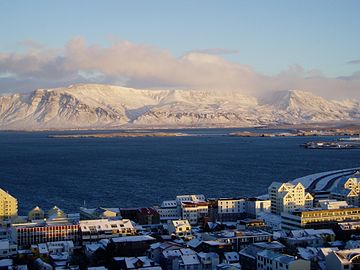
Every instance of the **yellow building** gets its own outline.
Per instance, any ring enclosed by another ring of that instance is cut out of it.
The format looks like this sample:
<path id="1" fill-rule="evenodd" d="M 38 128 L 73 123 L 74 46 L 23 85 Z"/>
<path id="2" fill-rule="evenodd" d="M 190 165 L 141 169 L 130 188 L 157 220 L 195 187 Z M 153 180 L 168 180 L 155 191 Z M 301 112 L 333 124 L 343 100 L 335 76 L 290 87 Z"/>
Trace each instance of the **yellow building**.
<path id="1" fill-rule="evenodd" d="M 15 217 L 17 217 L 18 207 L 17 199 L 5 191 L 1 189 L 0 190 L 0 221 L 2 221 L 14 218 Z"/>
<path id="2" fill-rule="evenodd" d="M 188 220 L 184 219 L 182 220 L 175 220 L 169 221 L 168 226 L 168 231 L 170 235 L 173 235 L 179 237 L 179 238 L 190 239 L 192 238 L 191 231 L 191 226 Z"/>
<path id="3" fill-rule="evenodd" d="M 341 179 L 333 189 L 331 192 L 331 198 L 338 200 L 342 200 L 346 201 L 349 205 L 360 206 L 360 173 L 356 171 L 356 173 L 349 177 L 345 177 Z"/>
<path id="4" fill-rule="evenodd" d="M 331 209 L 326 209 L 298 210 L 291 213 L 285 213 L 285 212 L 281 214 L 282 221 L 281 222 L 281 226 L 283 230 L 292 230 L 296 229 L 305 228 L 323 227 L 333 223 L 351 221 L 356 221 L 360 220 L 360 207 L 345 207 L 347 208 Z"/>

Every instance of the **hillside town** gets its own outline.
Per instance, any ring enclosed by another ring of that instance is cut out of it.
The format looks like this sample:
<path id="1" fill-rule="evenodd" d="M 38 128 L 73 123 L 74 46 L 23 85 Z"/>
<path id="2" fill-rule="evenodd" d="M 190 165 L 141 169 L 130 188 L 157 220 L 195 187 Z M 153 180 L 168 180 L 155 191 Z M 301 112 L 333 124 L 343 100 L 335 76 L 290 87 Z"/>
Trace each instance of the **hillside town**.
<path id="1" fill-rule="evenodd" d="M 241 269 L 276 270 L 287 269 L 294 270 L 327 269 L 331 270 L 360 269 L 360 173 L 356 171 L 339 179 L 332 190 L 328 192 L 315 191 L 301 183 L 289 183 L 273 182 L 268 189 L 268 194 L 255 198 L 244 197 L 234 198 L 207 198 L 203 195 L 179 195 L 156 206 L 137 208 L 120 208 L 116 206 L 92 208 L 80 207 L 78 213 L 66 213 L 57 206 L 45 211 L 37 206 L 23 216 L 18 214 L 18 200 L 0 188 L 0 269 L 43 269 L 80 269 L 103 270 L 107 269 L 192 270 L 226 270 Z"/>

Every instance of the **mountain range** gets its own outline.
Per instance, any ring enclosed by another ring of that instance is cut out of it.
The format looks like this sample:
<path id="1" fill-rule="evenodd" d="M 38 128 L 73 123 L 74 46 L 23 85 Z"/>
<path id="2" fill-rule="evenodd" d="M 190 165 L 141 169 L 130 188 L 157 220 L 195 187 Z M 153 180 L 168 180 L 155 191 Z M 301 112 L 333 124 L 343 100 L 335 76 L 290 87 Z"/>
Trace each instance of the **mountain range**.
<path id="1" fill-rule="evenodd" d="M 360 100 L 346 100 L 342 101 L 328 100 L 308 92 L 297 90 L 282 91 L 276 92 L 267 97 L 259 98 L 243 95 L 238 92 L 183 90 L 149 90 L 135 89 L 116 86 L 95 84 L 78 84 L 67 87 L 50 89 L 38 89 L 32 92 L 24 94 L 12 94 L 0 96 L 0 130 L 33 130 L 56 129 L 95 129 L 140 128 L 208 127 L 244 127 L 275 124 L 291 124 L 354 120 L 360 120 Z"/>

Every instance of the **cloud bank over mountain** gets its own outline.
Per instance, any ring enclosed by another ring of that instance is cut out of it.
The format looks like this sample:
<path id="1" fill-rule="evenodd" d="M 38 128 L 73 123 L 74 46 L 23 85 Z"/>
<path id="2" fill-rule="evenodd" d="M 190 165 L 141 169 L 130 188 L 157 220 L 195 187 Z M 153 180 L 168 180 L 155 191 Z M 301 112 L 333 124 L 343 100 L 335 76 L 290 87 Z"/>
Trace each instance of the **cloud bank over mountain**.
<path id="1" fill-rule="evenodd" d="M 171 88 L 232 91 L 238 91 L 243 94 L 260 96 L 275 91 L 289 89 L 303 89 L 328 98 L 338 99 L 360 97 L 360 71 L 350 75 L 336 78 L 326 77 L 318 70 L 306 70 L 300 66 L 292 66 L 284 71 L 272 76 L 260 74 L 249 66 L 228 61 L 220 55 L 234 53 L 238 51 L 219 48 L 198 50 L 193 51 L 179 57 L 174 56 L 170 51 L 143 44 L 138 44 L 127 41 L 115 41 L 106 47 L 95 44 L 87 44 L 83 38 L 76 38 L 69 41 L 65 48 L 46 48 L 32 41 L 26 41 L 27 49 L 22 52 L 0 53 L 0 92 L 19 91 L 29 91 L 36 88 L 63 86 L 74 83 L 107 83 L 140 88 Z"/>

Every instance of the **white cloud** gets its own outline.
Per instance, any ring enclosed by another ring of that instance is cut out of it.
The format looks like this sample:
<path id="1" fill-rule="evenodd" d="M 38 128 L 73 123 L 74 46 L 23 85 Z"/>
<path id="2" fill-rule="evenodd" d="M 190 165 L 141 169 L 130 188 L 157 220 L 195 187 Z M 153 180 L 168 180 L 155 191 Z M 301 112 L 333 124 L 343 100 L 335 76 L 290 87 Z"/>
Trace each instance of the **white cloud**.
<path id="1" fill-rule="evenodd" d="M 246 94 L 253 94 L 260 95 L 269 91 L 289 89 L 300 89 L 309 90 L 327 97 L 335 98 L 350 97 L 359 97 L 360 83 L 360 76 L 356 73 L 348 77 L 328 78 L 316 70 L 307 71 L 299 66 L 292 66 L 287 70 L 274 76 L 267 76 L 259 74 L 250 67 L 246 65 L 230 62 L 218 55 L 221 49 L 207 51 L 196 51 L 190 52 L 180 57 L 173 56 L 169 51 L 146 45 L 133 43 L 126 41 L 116 41 L 106 48 L 98 45 L 88 45 L 83 38 L 74 38 L 62 49 L 55 49 L 45 48 L 31 41 L 24 43 L 30 45 L 24 53 L 0 53 L 0 74 L 7 74 L 6 78 L 0 76 L 1 87 L 21 88 L 25 85 L 37 87 L 43 83 L 42 87 L 64 86 L 70 82 L 86 82 L 119 83 L 134 87 L 159 88 L 164 87 L 194 89 L 238 90 Z M 0 89 L 6 92 L 10 89 Z"/>

